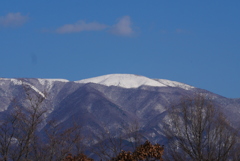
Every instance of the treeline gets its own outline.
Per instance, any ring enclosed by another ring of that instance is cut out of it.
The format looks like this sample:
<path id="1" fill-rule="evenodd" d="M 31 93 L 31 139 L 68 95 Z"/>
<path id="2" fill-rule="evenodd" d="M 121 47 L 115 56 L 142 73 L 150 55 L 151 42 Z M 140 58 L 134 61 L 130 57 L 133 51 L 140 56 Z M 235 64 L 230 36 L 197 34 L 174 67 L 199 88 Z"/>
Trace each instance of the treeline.
<path id="1" fill-rule="evenodd" d="M 162 124 L 162 132 L 165 137 L 166 135 L 167 143 L 164 148 L 158 144 L 152 144 L 148 141 L 142 142 L 143 136 L 139 131 L 140 127 L 137 122 L 131 127 L 126 127 L 126 132 L 113 136 L 111 132 L 107 131 L 98 137 L 98 143 L 92 144 L 87 147 L 81 132 L 81 128 L 78 124 L 74 124 L 70 127 L 65 127 L 53 120 L 46 122 L 45 117 L 48 111 L 42 107 L 42 103 L 46 99 L 47 95 L 42 95 L 37 93 L 28 85 L 23 83 L 21 87 L 22 89 L 22 103 L 12 99 L 12 108 L 8 115 L 1 117 L 0 124 L 0 160 L 5 161 L 90 161 L 94 160 L 84 154 L 89 154 L 97 156 L 98 160 L 119 161 L 157 160 L 174 161 L 224 161 L 228 160 L 235 161 L 240 161 L 239 131 L 229 123 L 223 113 L 217 110 L 211 99 L 201 94 L 191 97 L 183 97 L 179 103 L 172 106 L 169 110 L 165 120 Z M 37 131 L 47 123 L 47 128 L 40 133 Z M 126 148 L 126 142 L 130 143 Z M 131 145 L 131 150 L 128 149 Z M 88 153 L 85 152 L 88 148 Z"/>

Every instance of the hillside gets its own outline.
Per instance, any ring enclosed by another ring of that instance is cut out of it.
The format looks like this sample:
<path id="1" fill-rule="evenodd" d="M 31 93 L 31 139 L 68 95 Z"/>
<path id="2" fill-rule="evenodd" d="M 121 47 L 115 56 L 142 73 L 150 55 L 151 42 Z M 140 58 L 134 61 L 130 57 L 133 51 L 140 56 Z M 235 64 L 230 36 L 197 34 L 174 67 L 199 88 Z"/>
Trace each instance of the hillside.
<path id="1" fill-rule="evenodd" d="M 80 124 L 84 135 L 89 135 L 93 136 L 92 144 L 98 142 L 94 138 L 102 133 L 107 129 L 112 132 L 123 131 L 126 126 L 130 126 L 137 121 L 146 138 L 154 142 L 158 142 L 164 138 L 161 132 L 161 122 L 166 116 L 166 110 L 184 96 L 190 96 L 200 92 L 206 94 L 214 103 L 227 117 L 230 122 L 234 125 L 238 125 L 240 118 L 240 103 L 239 99 L 229 99 L 202 89 L 196 88 L 186 84 L 168 80 L 160 79 L 153 79 L 142 76 L 127 74 L 113 74 L 93 78 L 76 81 L 70 81 L 62 79 L 16 79 L 0 78 L 0 117 L 2 117 L 11 111 L 14 106 L 12 101 L 16 99 L 21 103 L 23 108 L 28 108 L 29 105 L 23 96 L 24 91 L 21 86 L 28 86 L 35 94 L 45 98 L 40 108 L 47 111 L 44 122 L 41 126 L 40 131 L 48 128 L 47 123 L 48 120 L 54 120 L 66 127 L 74 123 Z"/>

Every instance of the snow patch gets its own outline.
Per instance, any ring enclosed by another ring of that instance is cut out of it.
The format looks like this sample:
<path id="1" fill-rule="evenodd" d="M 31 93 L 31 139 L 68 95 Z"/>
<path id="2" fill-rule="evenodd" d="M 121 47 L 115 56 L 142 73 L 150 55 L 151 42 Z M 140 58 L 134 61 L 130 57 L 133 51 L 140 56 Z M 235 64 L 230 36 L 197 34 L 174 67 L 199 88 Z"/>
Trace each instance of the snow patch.
<path id="1" fill-rule="evenodd" d="M 10 81 L 15 85 L 21 85 L 22 83 L 22 81 L 18 79 L 10 78 L 1 78 L 0 80 L 6 81 Z"/>
<path id="2" fill-rule="evenodd" d="M 10 79 L 11 83 L 12 81 L 14 85 L 21 85 L 22 83 L 23 82 L 17 79 Z"/>
<path id="3" fill-rule="evenodd" d="M 66 82 L 64 83 L 69 82 L 69 80 L 63 79 L 38 79 L 38 80 L 42 85 L 46 85 L 44 84 L 46 83 L 49 82 L 47 83 L 61 82 Z"/>
<path id="4" fill-rule="evenodd" d="M 65 82 L 63 83 L 69 82 L 69 80 L 63 79 L 37 79 L 42 86 L 44 86 L 49 90 L 52 88 L 55 82 Z"/>
<path id="5" fill-rule="evenodd" d="M 186 90 L 190 90 L 194 88 L 195 88 L 195 87 L 182 83 L 174 81 L 172 81 L 164 79 L 154 79 L 157 81 L 167 86 L 174 87 L 178 87 Z"/>
<path id="6" fill-rule="evenodd" d="M 23 84 L 25 84 L 29 86 L 38 93 L 44 98 L 46 98 L 45 94 L 43 93 L 35 87 L 28 83 L 23 82 Z"/>
<path id="7" fill-rule="evenodd" d="M 153 132 L 153 133 L 148 134 L 153 138 L 157 135 Z"/>
<path id="8" fill-rule="evenodd" d="M 165 111 L 166 111 L 165 107 L 160 104 L 157 105 L 153 108 L 160 113 L 164 112 Z"/>
<path id="9" fill-rule="evenodd" d="M 126 139 L 126 140 L 133 143 L 138 141 L 135 139 L 137 138 L 131 137 L 129 138 Z"/>

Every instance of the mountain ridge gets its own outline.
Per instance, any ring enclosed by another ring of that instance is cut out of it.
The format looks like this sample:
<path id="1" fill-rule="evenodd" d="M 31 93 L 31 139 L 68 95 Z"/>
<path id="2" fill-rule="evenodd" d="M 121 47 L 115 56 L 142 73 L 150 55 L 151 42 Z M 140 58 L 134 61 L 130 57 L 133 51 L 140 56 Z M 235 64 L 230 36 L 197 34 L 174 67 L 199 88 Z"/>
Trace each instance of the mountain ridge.
<path id="1" fill-rule="evenodd" d="M 15 84 L 21 84 L 21 81 L 26 80 L 24 79 L 29 80 L 33 79 L 38 80 L 40 84 L 44 86 L 47 85 L 49 89 L 50 88 L 54 82 L 61 82 L 68 83 L 66 82 L 84 83 L 82 84 L 90 83 L 94 83 L 103 85 L 108 86 L 116 86 L 124 88 L 138 88 L 141 86 L 163 87 L 177 87 L 182 88 L 188 90 L 195 87 L 182 83 L 165 79 L 157 79 L 149 78 L 144 76 L 132 74 L 109 74 L 107 75 L 99 76 L 80 80 L 74 81 L 70 81 L 66 79 L 53 79 L 33 78 L 0 78 L 0 81 L 10 81 L 14 83 Z M 1 82 L 0 83 L 1 86 L 2 82 Z"/>
<path id="2" fill-rule="evenodd" d="M 41 104 L 41 108 L 48 111 L 45 115 L 45 122 L 40 130 L 40 132 L 48 127 L 46 121 L 54 119 L 60 124 L 66 127 L 75 121 L 82 125 L 83 134 L 93 136 L 93 142 L 97 142 L 96 138 L 107 129 L 116 133 L 123 130 L 125 126 L 130 126 L 137 121 L 141 130 L 145 131 L 145 136 L 149 141 L 157 142 L 164 138 L 161 132 L 161 121 L 167 118 L 166 114 L 169 107 L 177 102 L 184 97 L 189 97 L 193 96 L 197 93 L 201 93 L 209 97 L 214 103 L 219 110 L 226 114 L 228 121 L 237 126 L 240 121 L 240 100 L 227 98 L 213 93 L 206 90 L 194 87 L 178 82 L 160 79 L 152 79 L 143 76 L 120 74 L 108 75 L 86 79 L 83 81 L 70 81 L 62 79 L 37 79 L 39 78 L 12 79 L 0 78 L 0 118 L 10 113 L 14 107 L 13 106 L 12 100 L 16 99 L 20 103 L 22 108 L 27 108 L 30 106 L 24 92 L 23 86 L 27 86 L 33 94 L 41 97 L 45 96 L 43 103 Z M 120 81 L 123 85 L 118 85 Z M 154 86 L 156 82 L 158 86 Z M 136 84 L 133 84 L 136 79 Z"/>
<path id="3" fill-rule="evenodd" d="M 76 81 L 74 82 L 81 83 L 93 83 L 100 84 L 108 86 L 117 86 L 125 88 L 138 88 L 145 85 L 145 86 L 160 87 L 164 87 L 169 86 L 174 87 L 179 86 L 177 87 L 188 89 L 193 88 L 195 87 L 186 84 L 168 80 L 164 79 L 154 79 L 143 76 L 131 74 L 108 74 L 110 75 L 105 75 Z"/>

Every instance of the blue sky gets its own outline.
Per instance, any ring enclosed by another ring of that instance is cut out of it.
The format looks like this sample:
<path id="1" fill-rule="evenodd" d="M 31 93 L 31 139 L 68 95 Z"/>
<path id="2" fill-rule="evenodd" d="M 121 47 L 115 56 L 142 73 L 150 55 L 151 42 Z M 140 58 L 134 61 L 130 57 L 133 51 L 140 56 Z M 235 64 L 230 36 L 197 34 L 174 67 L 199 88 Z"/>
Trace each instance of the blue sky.
<path id="1" fill-rule="evenodd" d="M 240 98 L 240 6 L 240 0 L 224 1 L 226 0 L 211 1 L 175 0 L 171 1 L 161 0 L 123 0 L 119 1 L 109 0 L 43 0 L 39 1 L 25 0 L 9 0 L 0 2 L 0 77 L 11 78 L 25 77 L 30 78 L 63 78 L 73 81 L 107 74 L 120 73 L 136 74 L 154 78 L 174 80 L 208 90 L 226 97 L 235 98 Z"/>

